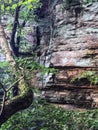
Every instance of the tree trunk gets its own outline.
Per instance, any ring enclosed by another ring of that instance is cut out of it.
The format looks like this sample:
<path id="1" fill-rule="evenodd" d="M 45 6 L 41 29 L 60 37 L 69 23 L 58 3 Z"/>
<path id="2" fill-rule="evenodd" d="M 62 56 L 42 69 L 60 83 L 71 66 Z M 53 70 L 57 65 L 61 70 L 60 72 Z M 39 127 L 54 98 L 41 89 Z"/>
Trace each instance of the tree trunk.
<path id="1" fill-rule="evenodd" d="M 30 106 L 33 100 L 33 94 L 32 90 L 31 90 L 29 85 L 26 81 L 24 77 L 17 83 L 19 84 L 20 94 L 17 96 L 12 98 L 12 99 L 5 101 L 4 109 L 3 110 L 0 116 L 0 125 L 1 125 L 11 117 L 11 115 L 12 115 L 18 111 L 26 108 Z M 6 59 L 9 63 L 11 67 L 15 68 L 15 66 L 16 64 L 12 54 L 12 52 L 9 48 L 9 46 L 6 39 L 4 30 L 1 24 L 0 26 L 0 45 L 2 49 L 3 50 L 4 50 L 6 58 Z"/>

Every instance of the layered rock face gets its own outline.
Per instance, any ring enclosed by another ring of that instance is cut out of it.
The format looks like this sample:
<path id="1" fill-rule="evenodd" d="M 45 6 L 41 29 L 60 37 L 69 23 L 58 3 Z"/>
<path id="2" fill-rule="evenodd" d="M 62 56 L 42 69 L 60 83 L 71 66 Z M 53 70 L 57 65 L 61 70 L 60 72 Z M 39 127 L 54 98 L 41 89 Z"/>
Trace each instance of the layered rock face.
<path id="1" fill-rule="evenodd" d="M 46 66 L 52 67 L 57 69 L 57 73 L 55 74 L 50 74 L 50 73 L 45 76 L 45 80 L 43 81 L 45 84 L 41 86 L 42 94 L 42 96 L 48 100 L 50 102 L 65 104 L 70 104 L 75 105 L 79 107 L 90 108 L 94 108 L 98 107 L 98 85 L 93 85 L 95 84 L 91 82 L 88 77 L 92 76 L 92 73 L 95 73 L 94 71 L 96 71 L 96 76 L 97 75 L 98 57 L 98 2 L 83 5 L 78 8 L 77 7 L 66 9 L 64 7 L 62 0 L 42 0 L 40 1 L 44 4 L 43 5 L 37 12 L 37 21 L 40 32 L 40 43 L 41 51 L 40 62 Z M 71 82 L 73 78 L 77 77 L 77 80 L 81 74 L 82 75 L 87 75 L 78 80 Z"/>

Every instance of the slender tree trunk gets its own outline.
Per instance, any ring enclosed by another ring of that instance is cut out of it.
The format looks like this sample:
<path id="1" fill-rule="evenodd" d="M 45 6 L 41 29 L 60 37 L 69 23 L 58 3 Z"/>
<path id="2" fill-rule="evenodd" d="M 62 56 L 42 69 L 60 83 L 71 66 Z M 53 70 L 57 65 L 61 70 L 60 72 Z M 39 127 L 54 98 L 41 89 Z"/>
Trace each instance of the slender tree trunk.
<path id="1" fill-rule="evenodd" d="M 13 54 L 18 57 L 19 53 L 19 40 L 16 44 L 15 40 L 15 36 L 17 31 L 18 24 L 19 20 L 18 22 L 20 9 L 21 6 L 17 6 L 15 13 L 13 26 L 12 31 L 10 42 L 10 45 L 12 49 Z"/>
<path id="2" fill-rule="evenodd" d="M 14 65 L 15 63 L 14 59 L 12 55 L 12 50 L 10 50 L 6 39 L 4 30 L 1 24 L 0 25 L 0 45 L 2 49 L 2 51 L 3 49 L 6 57 L 6 60 Z"/>

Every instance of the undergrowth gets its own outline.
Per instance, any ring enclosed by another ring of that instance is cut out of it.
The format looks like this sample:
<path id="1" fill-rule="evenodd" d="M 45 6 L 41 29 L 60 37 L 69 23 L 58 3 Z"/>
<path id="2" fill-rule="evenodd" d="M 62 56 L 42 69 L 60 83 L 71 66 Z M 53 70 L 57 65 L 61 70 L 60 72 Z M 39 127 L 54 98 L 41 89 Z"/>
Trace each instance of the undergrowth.
<path id="1" fill-rule="evenodd" d="M 97 108 L 96 110 L 76 111 L 64 110 L 64 109 L 59 107 L 55 107 L 52 105 L 50 105 L 46 102 L 39 99 L 36 99 L 32 105 L 27 109 L 23 111 L 19 112 L 14 115 L 4 124 L 2 126 L 0 129 L 1 130 L 98 130 L 98 112 Z"/>

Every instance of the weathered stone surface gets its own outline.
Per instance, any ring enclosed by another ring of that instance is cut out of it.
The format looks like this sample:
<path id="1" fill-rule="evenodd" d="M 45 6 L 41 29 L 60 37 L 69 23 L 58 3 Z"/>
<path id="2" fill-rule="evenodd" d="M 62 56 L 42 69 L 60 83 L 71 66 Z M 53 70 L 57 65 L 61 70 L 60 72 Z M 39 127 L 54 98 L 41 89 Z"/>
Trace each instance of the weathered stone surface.
<path id="1" fill-rule="evenodd" d="M 50 66 L 58 69 L 58 73 L 54 76 L 49 74 L 47 75 L 46 76 L 48 80 L 45 80 L 45 83 L 41 88 L 43 92 L 42 96 L 48 100 L 50 102 L 61 103 L 66 104 L 71 104 L 75 105 L 79 107 L 92 108 L 94 108 L 98 106 L 98 85 L 94 86 L 90 86 L 90 84 L 87 78 L 81 79 L 81 81 L 76 83 L 72 83 L 70 82 L 72 78 L 77 76 L 83 72 L 93 71 L 97 71 L 98 61 L 98 2 L 91 4 L 83 6 L 80 13 L 76 18 L 74 10 L 65 10 L 63 6 L 63 4 L 61 0 L 58 1 L 54 0 L 47 1 L 47 6 L 45 6 L 46 4 L 44 0 L 41 0 L 44 5 L 41 10 L 45 10 L 41 12 L 44 14 L 39 15 L 39 16 L 37 21 L 40 29 L 41 37 L 40 37 L 42 49 L 41 51 L 43 52 L 40 58 L 41 63 L 45 65 L 46 66 Z M 43 49 L 43 48 L 47 48 L 48 49 Z"/>

